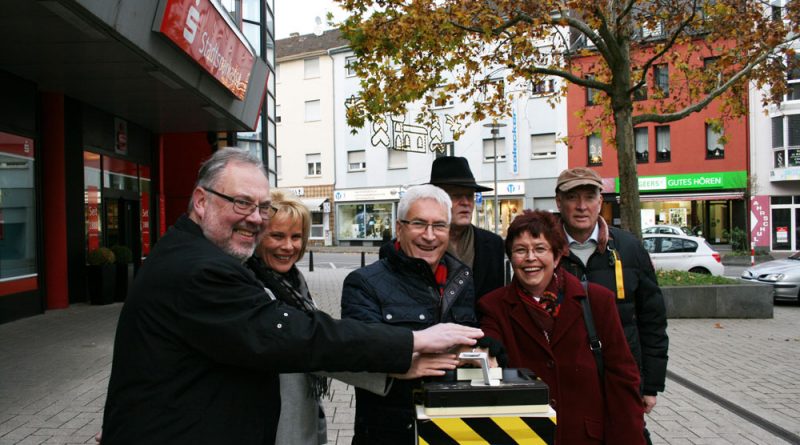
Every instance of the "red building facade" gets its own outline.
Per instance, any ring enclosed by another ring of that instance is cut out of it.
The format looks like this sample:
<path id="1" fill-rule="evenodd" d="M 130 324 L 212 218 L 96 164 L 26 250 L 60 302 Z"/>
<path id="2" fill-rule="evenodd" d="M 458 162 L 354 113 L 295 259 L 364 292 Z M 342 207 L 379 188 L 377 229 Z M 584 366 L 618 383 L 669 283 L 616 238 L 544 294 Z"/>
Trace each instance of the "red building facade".
<path id="1" fill-rule="evenodd" d="M 646 123 L 635 126 L 634 132 L 643 228 L 655 224 L 670 224 L 685 227 L 702 234 L 712 243 L 726 243 L 733 227 L 746 228 L 747 211 L 744 200 L 748 175 L 748 126 L 746 117 L 722 120 L 722 133 L 711 123 L 721 118 L 721 101 L 717 99 L 704 109 L 681 120 L 664 124 Z M 586 123 L 596 123 L 602 113 L 602 105 L 595 104 L 596 92 L 570 83 L 567 95 L 569 152 L 568 167 L 587 166 L 596 170 L 605 180 L 603 215 L 611 224 L 619 224 L 619 191 L 617 150 L 613 144 L 614 135 L 599 130 L 586 136 Z M 653 67 L 646 77 L 646 93 L 638 93 L 634 105 L 634 116 L 637 108 L 648 110 L 659 101 L 673 100 L 676 95 L 686 94 L 686 88 L 676 69 L 666 59 Z M 577 59 L 577 65 L 589 73 L 598 56 L 591 55 Z M 699 67 L 714 60 L 699 53 L 689 61 Z M 686 51 L 685 46 L 676 46 L 672 51 Z"/>

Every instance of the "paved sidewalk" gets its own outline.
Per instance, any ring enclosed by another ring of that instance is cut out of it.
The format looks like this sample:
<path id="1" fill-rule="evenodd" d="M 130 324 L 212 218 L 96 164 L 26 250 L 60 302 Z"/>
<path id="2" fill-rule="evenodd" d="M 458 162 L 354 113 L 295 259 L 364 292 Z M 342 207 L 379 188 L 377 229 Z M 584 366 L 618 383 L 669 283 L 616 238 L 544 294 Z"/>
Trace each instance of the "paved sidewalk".
<path id="1" fill-rule="evenodd" d="M 670 372 L 692 382 L 741 408 L 750 414 L 765 419 L 794 437 L 784 440 L 692 390 L 672 380 L 667 380 L 667 391 L 659 397 L 659 403 L 647 422 L 657 444 L 756 444 L 771 445 L 800 444 L 800 307 L 795 304 L 775 307 L 775 318 L 770 320 L 670 320 Z M 49 311 L 43 315 L 0 325 L 0 445 L 23 444 L 94 444 L 92 436 L 100 427 L 110 365 L 114 330 L 121 305 L 95 306 L 76 304 L 65 310 Z M 326 401 L 330 444 L 350 444 L 355 401 L 352 389 L 336 381 L 330 400 Z M 310 288 L 323 309 L 335 315 L 339 314 L 339 296 L 342 282 L 349 269 L 318 269 L 306 274 Z"/>

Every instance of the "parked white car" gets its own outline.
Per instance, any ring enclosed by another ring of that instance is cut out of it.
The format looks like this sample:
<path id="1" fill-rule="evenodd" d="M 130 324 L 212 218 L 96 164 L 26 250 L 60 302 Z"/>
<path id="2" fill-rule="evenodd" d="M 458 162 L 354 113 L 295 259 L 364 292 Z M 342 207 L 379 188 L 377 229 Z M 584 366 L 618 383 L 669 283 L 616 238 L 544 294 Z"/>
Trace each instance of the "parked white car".
<path id="1" fill-rule="evenodd" d="M 689 271 L 690 272 L 717 275 L 724 275 L 724 266 L 721 262 L 721 256 L 707 242 L 704 238 L 692 236 L 672 234 L 645 234 L 643 238 L 643 245 L 650 255 L 656 269 Z"/>
<path id="2" fill-rule="evenodd" d="M 759 264 L 745 270 L 740 277 L 744 280 L 759 282 L 772 285 L 774 290 L 774 300 L 788 300 L 800 303 L 800 252 L 796 252 L 788 258 L 775 260 Z"/>
<path id="3" fill-rule="evenodd" d="M 642 234 L 667 234 L 682 235 L 686 235 L 693 236 L 689 229 L 671 225 L 654 225 L 642 229 Z"/>

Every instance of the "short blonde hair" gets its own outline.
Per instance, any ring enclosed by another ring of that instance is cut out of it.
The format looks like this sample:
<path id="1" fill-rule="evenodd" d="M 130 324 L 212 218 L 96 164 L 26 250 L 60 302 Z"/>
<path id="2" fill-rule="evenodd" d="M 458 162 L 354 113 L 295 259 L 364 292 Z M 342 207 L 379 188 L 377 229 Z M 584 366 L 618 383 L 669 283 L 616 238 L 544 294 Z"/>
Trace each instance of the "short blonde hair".
<path id="1" fill-rule="evenodd" d="M 302 243 L 298 258 L 298 261 L 303 258 L 308 242 L 310 234 L 311 220 L 311 216 L 308 209 L 294 194 L 278 189 L 272 189 L 271 194 L 272 204 L 277 210 L 271 220 L 277 217 L 286 217 L 292 222 L 300 222 L 302 230 Z"/>

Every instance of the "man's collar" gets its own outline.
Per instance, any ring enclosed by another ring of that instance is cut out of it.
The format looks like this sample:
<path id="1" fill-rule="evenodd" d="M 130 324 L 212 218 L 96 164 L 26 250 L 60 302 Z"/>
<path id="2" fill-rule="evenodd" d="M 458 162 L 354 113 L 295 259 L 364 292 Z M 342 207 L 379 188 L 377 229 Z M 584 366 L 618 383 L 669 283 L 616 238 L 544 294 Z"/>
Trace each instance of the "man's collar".
<path id="1" fill-rule="evenodd" d="M 585 242 L 592 241 L 599 245 L 599 223 L 596 223 L 594 228 L 590 236 Z M 565 226 L 564 227 L 564 231 L 567 237 L 568 245 L 572 245 L 573 243 L 578 244 L 586 244 L 579 242 L 570 235 Z"/>

